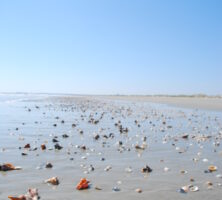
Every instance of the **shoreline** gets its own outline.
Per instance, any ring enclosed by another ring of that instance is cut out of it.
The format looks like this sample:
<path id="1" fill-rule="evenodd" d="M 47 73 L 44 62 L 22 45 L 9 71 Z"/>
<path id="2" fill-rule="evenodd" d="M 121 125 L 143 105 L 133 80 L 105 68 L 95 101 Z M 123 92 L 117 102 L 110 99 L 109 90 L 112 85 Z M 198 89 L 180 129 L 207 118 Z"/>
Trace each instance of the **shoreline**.
<path id="1" fill-rule="evenodd" d="M 44 97 L 56 100 L 60 99 L 61 100 L 62 99 L 66 101 L 71 101 L 77 98 L 90 99 L 98 100 L 99 99 L 116 100 L 120 100 L 138 102 L 147 102 L 159 104 L 163 104 L 179 108 L 197 109 L 215 111 L 221 112 L 222 110 L 222 97 L 220 96 L 197 95 L 93 95 L 81 94 L 83 95 L 77 94 L 61 94 L 39 93 L 26 93 L 23 95 L 28 95 L 30 98 L 30 95 L 39 96 L 40 94 L 41 98 L 45 99 Z M 10 93 L 10 95 L 22 95 L 19 93 Z M 5 93 L 0 93 L 0 94 L 4 94 Z"/>

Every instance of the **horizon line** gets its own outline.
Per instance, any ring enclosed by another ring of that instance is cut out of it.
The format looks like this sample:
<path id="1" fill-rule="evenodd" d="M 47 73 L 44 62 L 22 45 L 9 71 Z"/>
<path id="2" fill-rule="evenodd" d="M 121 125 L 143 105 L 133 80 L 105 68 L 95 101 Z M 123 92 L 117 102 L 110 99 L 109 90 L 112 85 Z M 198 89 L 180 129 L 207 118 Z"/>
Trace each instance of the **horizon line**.
<path id="1" fill-rule="evenodd" d="M 214 95 L 210 95 L 202 93 L 184 94 L 117 94 L 90 94 L 84 93 L 80 94 L 76 93 L 69 93 L 51 92 L 0 92 L 0 94 L 22 94 L 26 95 L 30 94 L 43 95 L 56 95 L 79 96 L 132 96 L 157 97 L 213 97 L 222 98 L 222 95 L 220 94 Z"/>

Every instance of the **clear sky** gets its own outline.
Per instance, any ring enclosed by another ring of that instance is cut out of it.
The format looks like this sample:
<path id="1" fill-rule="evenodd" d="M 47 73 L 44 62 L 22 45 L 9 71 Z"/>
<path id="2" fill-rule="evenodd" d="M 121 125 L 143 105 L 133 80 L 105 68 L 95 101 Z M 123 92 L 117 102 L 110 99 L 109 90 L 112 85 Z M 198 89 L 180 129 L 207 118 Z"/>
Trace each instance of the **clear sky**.
<path id="1" fill-rule="evenodd" d="M 0 0 L 0 92 L 45 92 L 91 94 L 191 94 L 195 93 L 222 94 L 222 0 L 216 0 L 87 0 Z"/>

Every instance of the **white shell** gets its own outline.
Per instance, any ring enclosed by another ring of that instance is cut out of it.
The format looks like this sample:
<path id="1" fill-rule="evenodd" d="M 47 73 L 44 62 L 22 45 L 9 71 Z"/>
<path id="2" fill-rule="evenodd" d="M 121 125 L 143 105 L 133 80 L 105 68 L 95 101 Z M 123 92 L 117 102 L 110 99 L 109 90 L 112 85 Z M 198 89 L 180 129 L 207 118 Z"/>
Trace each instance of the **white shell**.
<path id="1" fill-rule="evenodd" d="M 199 191 L 199 188 L 197 186 L 194 186 L 190 187 L 190 189 L 191 192 L 195 192 Z"/>

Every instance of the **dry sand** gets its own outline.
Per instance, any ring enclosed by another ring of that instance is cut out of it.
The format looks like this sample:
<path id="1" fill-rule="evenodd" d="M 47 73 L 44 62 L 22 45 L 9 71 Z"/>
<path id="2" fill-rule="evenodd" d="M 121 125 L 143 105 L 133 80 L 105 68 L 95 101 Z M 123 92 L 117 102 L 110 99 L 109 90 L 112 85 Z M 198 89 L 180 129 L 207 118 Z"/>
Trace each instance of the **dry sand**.
<path id="1" fill-rule="evenodd" d="M 172 106 L 188 108 L 197 109 L 211 110 L 218 111 L 222 111 L 222 98 L 218 97 L 192 97 L 186 96 L 188 97 L 172 96 L 174 97 L 168 96 L 121 96 L 115 95 L 117 96 L 100 96 L 100 98 L 118 100 L 128 100 L 136 102 L 140 101 L 141 102 L 150 102 L 154 103 L 172 105 Z"/>

